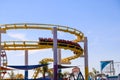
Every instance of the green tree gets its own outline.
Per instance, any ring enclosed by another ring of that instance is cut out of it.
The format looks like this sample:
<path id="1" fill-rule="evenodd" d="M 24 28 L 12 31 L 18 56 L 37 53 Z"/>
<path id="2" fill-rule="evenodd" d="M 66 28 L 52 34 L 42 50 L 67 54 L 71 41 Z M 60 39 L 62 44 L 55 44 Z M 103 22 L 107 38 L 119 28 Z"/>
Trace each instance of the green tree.
<path id="1" fill-rule="evenodd" d="M 14 72 L 13 73 L 13 69 L 10 73 L 8 71 L 9 78 L 11 79 L 15 79 L 15 75 L 16 76 Z"/>
<path id="2" fill-rule="evenodd" d="M 15 78 L 18 79 L 24 79 L 24 78 L 23 74 L 19 74 L 19 73 L 15 75 Z"/>
<path id="3" fill-rule="evenodd" d="M 64 71 L 62 75 L 63 77 L 64 78 L 68 78 L 68 75 L 70 75 L 70 72 L 66 71 L 65 72 Z"/>
<path id="4" fill-rule="evenodd" d="M 42 71 L 43 77 L 45 80 L 45 75 L 47 71 L 48 73 L 48 66 L 46 65 L 47 66 L 43 66 L 42 69 L 43 73 Z M 40 64 L 48 64 L 48 63 L 44 61 L 40 61 Z"/>
<path id="5" fill-rule="evenodd" d="M 97 80 L 97 75 L 99 74 L 99 70 L 98 72 L 95 68 L 92 68 L 92 72 L 89 72 L 89 76 L 96 80 Z"/>

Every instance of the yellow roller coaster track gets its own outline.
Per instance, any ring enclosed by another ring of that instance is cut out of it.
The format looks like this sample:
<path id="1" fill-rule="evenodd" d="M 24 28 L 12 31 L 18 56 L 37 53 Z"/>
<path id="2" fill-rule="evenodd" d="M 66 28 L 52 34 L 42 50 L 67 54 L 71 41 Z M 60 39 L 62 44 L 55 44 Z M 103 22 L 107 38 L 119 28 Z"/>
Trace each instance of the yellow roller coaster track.
<path id="1" fill-rule="evenodd" d="M 52 32 L 53 28 L 53 27 L 57 27 L 57 30 L 60 31 L 69 33 L 75 35 L 77 38 L 73 40 L 73 42 L 77 42 L 76 43 L 81 41 L 82 39 L 83 41 L 84 35 L 81 31 L 76 30 L 76 29 L 65 26 L 50 24 L 41 24 L 25 23 L 21 23 L 19 24 L 6 24 L 0 25 L 0 30 L 3 31 L 11 30 L 24 29 L 30 29 L 45 30 L 51 30 Z M 50 42 L 46 42 L 32 41 L 4 41 L 2 42 L 1 43 L 2 47 L 3 45 L 4 50 L 31 50 L 42 49 L 53 48 L 53 45 L 50 45 Z M 68 62 L 73 59 L 80 57 L 83 53 L 83 49 L 80 47 L 74 46 L 76 45 L 67 44 L 67 46 L 63 46 L 59 45 L 62 44 L 58 42 L 58 48 L 67 49 L 71 50 L 72 51 L 77 52 L 77 54 L 75 54 L 72 56 L 65 58 L 60 61 L 64 62 Z M 44 61 L 53 61 L 53 59 L 49 58 L 45 58 Z M 36 77 L 37 73 L 36 75 L 33 77 Z M 41 44 L 44 43 L 46 44 Z M 74 47 L 71 47 L 72 46 Z"/>
<path id="2" fill-rule="evenodd" d="M 32 41 L 5 41 L 1 43 L 1 44 L 5 50 L 26 50 L 27 49 L 28 50 L 41 49 L 53 48 L 53 45 L 51 45 L 51 42 L 46 42 Z M 82 54 L 83 51 L 81 47 L 78 47 L 74 45 L 68 44 L 65 46 L 61 46 L 60 44 L 62 43 L 58 43 L 58 48 L 68 49 L 72 51 L 74 51 L 80 54 Z"/>
<path id="3" fill-rule="evenodd" d="M 75 52 L 76 53 L 74 55 L 66 58 L 61 59 L 61 61 L 62 63 L 67 63 L 70 62 L 70 60 L 73 60 L 73 59 L 80 57 L 82 54 L 83 53 L 83 49 L 80 47 L 80 45 L 76 45 L 72 43 L 72 44 L 69 44 L 69 43 L 63 43 L 65 41 L 65 42 L 68 42 L 64 40 L 63 42 L 58 41 L 58 44 L 57 44 L 58 45 L 58 48 L 68 49 Z M 44 41 L 40 41 L 40 43 L 39 44 L 41 44 L 41 45 L 53 46 L 53 42 L 48 42 L 47 40 L 49 39 L 45 39 Z M 39 72 L 41 72 L 42 71 L 41 68 L 36 68 L 34 74 L 33 74 L 33 78 L 36 79 L 36 77 L 38 76 Z M 53 62 L 53 58 L 45 58 L 43 60 L 40 60 L 44 62 Z M 71 43 L 72 41 L 69 41 Z M 58 39 L 59 40 L 59 39 Z M 62 40 L 61 40 L 62 41 Z M 45 41 L 45 42 L 44 42 Z"/>
<path id="4" fill-rule="evenodd" d="M 76 29 L 65 26 L 50 24 L 38 24 L 26 23 L 22 23 L 20 24 L 6 24 L 0 25 L 1 29 L 0 30 L 5 30 L 3 31 L 14 29 L 40 29 L 49 30 L 53 30 L 53 27 L 57 27 L 57 30 L 60 31 L 67 32 L 71 34 L 75 34 L 73 35 L 77 36 L 77 39 L 74 40 L 74 42 L 79 42 L 84 38 L 84 34 L 80 31 L 76 30 Z"/>

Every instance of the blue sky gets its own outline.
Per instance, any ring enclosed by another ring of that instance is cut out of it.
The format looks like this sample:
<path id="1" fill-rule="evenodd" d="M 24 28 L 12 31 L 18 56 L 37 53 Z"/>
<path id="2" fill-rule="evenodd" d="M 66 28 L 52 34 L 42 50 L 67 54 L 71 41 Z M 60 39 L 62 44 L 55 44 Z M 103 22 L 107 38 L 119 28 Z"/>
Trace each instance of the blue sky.
<path id="1" fill-rule="evenodd" d="M 120 48 L 119 50 L 120 42 L 120 1 L 118 0 L 67 0 L 1 0 L 0 3 L 0 24 L 17 23 L 39 23 L 52 24 L 56 24 L 65 25 L 70 27 L 75 28 L 83 32 L 86 37 L 87 35 L 88 41 L 89 65 L 90 69 L 90 71 L 93 67 L 99 70 L 100 68 L 100 61 L 109 60 L 114 60 L 115 62 L 119 62 L 120 56 L 119 57 Z M 38 32 L 29 30 L 28 31 L 24 30 L 16 30 L 12 30 L 7 32 L 7 34 L 3 34 L 2 40 L 30 40 L 34 40 L 38 39 L 38 37 L 46 36 L 47 37 L 52 37 L 52 35 L 50 31 L 42 31 Z M 40 59 L 42 58 L 52 56 L 52 51 L 50 50 L 43 50 L 41 51 L 30 51 L 31 55 L 29 57 L 29 64 L 37 64 Z M 8 59 L 9 64 L 24 64 L 24 59 L 23 55 L 24 51 L 7 51 Z M 79 64 L 83 66 L 83 59 L 77 59 L 73 61 L 72 60 L 72 65 L 79 65 L 75 63 L 79 61 Z M 68 56 L 73 54 L 69 51 L 66 51 L 62 50 L 62 53 L 66 55 L 63 56 Z M 65 35 L 67 34 L 63 33 L 58 33 L 59 37 L 66 39 Z M 71 35 L 67 37 L 67 39 L 75 38 Z M 41 57 L 35 57 L 39 55 Z M 34 35 L 34 37 L 32 36 L 30 35 Z M 64 53 L 69 53 L 67 54 Z"/>

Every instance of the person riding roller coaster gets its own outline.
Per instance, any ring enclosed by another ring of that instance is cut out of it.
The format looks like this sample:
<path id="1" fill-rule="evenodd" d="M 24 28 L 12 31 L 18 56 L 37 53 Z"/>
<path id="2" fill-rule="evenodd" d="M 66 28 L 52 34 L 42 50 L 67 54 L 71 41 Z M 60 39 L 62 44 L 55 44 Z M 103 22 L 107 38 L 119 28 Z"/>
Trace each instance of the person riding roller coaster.
<path id="1" fill-rule="evenodd" d="M 58 45 L 61 46 L 67 47 L 69 45 L 70 48 L 72 48 L 76 47 L 76 49 L 81 49 L 81 46 L 77 43 L 72 41 L 61 39 L 57 39 Z M 53 45 L 53 39 L 51 38 L 39 38 L 39 42 L 42 42 L 40 44 L 44 45 L 48 44 L 49 45 Z M 76 54 L 78 53 L 74 51 L 74 54 Z"/>

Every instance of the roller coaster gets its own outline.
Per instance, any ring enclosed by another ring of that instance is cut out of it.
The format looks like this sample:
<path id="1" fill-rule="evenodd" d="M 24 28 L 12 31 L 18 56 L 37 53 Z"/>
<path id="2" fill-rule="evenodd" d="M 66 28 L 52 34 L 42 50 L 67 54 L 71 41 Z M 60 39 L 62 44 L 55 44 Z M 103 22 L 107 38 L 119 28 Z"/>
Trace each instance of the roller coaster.
<path id="1" fill-rule="evenodd" d="M 65 26 L 50 24 L 42 24 L 26 23 L 17 23 L 15 24 L 6 24 L 0 25 L 0 31 L 1 31 L 7 32 L 7 30 L 11 30 L 26 29 L 26 30 L 29 29 L 44 30 L 50 30 L 52 31 L 55 26 L 57 27 L 57 31 L 61 31 L 67 33 L 69 33 L 76 36 L 76 39 L 71 40 L 73 41 L 59 39 L 57 40 L 58 44 L 57 43 L 58 48 L 65 49 L 65 50 L 69 50 L 73 51 L 74 55 L 67 57 L 63 59 L 61 59 L 61 62 L 69 62 L 69 61 L 77 58 L 81 56 L 82 54 L 83 56 L 83 50 L 79 44 L 77 43 L 80 42 L 83 40 L 84 36 L 84 34 L 80 31 L 77 30 L 73 28 L 67 27 L 69 26 Z M 34 41 L 2 41 L 1 44 L 2 48 L 3 46 L 3 50 L 35 50 L 39 49 L 37 50 L 44 49 L 53 48 L 53 39 L 49 38 L 39 38 L 38 40 Z M 46 58 L 42 60 L 48 62 L 50 62 L 48 61 L 53 62 L 53 59 L 51 58 Z M 35 78 L 36 78 L 39 72 L 37 68 L 33 76 Z"/>

